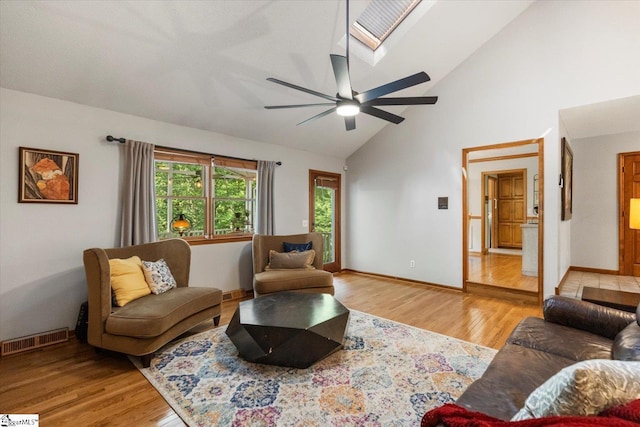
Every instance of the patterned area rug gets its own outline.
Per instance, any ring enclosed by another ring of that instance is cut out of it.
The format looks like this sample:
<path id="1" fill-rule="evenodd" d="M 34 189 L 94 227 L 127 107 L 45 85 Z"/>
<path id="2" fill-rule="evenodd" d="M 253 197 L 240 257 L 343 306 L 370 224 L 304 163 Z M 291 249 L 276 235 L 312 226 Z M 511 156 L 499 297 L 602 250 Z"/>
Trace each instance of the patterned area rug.
<path id="1" fill-rule="evenodd" d="M 224 333 L 226 325 L 171 343 L 157 353 L 149 368 L 142 369 L 137 358 L 132 358 L 137 367 L 186 423 L 191 426 L 418 426 L 423 414 L 430 409 L 455 400 L 470 383 L 481 376 L 495 354 L 495 350 L 352 310 L 343 348 L 305 370 L 248 363 L 239 358 L 236 348 Z"/>

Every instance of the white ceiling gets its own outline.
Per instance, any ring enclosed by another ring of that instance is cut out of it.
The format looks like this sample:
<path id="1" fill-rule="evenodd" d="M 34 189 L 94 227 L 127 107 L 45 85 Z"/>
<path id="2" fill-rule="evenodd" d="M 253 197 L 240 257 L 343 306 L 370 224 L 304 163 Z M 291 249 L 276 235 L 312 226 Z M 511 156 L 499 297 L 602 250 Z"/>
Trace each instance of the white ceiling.
<path id="1" fill-rule="evenodd" d="M 633 132 L 640 132 L 640 96 L 634 96 L 625 98 L 560 110 L 560 117 L 565 127 L 568 137 L 572 140 L 597 136 Z"/>
<path id="2" fill-rule="evenodd" d="M 357 117 L 357 129 L 346 133 L 343 119 L 333 114 L 301 127 L 295 124 L 322 111 L 324 107 L 265 111 L 264 105 L 323 102 L 322 99 L 268 82 L 266 77 L 274 77 L 327 94 L 335 94 L 336 88 L 329 58 L 330 53 L 345 54 L 339 42 L 345 33 L 345 1 L 312 1 L 5 1 L 0 1 L 0 85 L 4 87 L 224 134 L 346 158 L 385 126 L 387 122 L 362 114 Z M 361 92 L 421 71 L 430 74 L 431 82 L 393 94 L 397 96 L 438 95 L 431 88 L 530 5 L 533 1 L 466 1 L 422 0 L 423 15 L 375 67 L 351 55 L 351 76 L 354 89 Z M 354 20 L 368 3 L 363 0 L 352 0 L 350 17 Z M 389 111 L 402 115 L 403 107 L 385 107 Z M 438 104 L 411 108 L 438 109 Z"/>

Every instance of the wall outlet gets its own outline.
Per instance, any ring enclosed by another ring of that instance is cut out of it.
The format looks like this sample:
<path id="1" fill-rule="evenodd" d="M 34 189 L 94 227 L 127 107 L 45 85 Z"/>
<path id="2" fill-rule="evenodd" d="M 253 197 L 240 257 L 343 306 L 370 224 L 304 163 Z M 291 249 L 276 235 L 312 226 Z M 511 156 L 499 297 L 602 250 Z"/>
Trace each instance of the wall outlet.
<path id="1" fill-rule="evenodd" d="M 410 260 L 409 264 L 410 268 L 415 268 L 415 260 Z"/>
<path id="2" fill-rule="evenodd" d="M 308 227 L 308 220 L 302 220 L 302 226 L 304 227 Z"/>

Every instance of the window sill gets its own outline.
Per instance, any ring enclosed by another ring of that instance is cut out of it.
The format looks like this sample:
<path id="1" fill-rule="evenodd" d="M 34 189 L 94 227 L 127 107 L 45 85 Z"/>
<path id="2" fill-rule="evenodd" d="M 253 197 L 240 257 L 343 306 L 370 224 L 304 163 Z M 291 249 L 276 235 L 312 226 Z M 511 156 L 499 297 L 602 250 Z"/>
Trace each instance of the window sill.
<path id="1" fill-rule="evenodd" d="M 237 235 L 227 235 L 217 236 L 212 239 L 198 238 L 200 239 L 184 239 L 190 246 L 194 246 L 214 244 L 234 242 L 240 242 L 251 241 L 253 236 L 252 234 L 239 234 Z"/>

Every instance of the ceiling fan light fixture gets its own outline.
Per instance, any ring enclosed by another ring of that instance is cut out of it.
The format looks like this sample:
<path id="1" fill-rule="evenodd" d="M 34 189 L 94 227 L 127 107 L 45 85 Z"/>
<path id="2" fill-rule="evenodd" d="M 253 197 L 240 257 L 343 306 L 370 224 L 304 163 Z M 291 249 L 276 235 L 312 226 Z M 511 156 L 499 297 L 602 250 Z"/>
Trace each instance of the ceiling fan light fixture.
<path id="1" fill-rule="evenodd" d="M 349 69 L 349 0 L 346 0 L 346 55 L 329 54 L 338 91 L 335 96 L 325 94 L 303 87 L 270 77 L 266 80 L 322 98 L 330 102 L 287 105 L 265 106 L 266 109 L 284 109 L 305 107 L 328 106 L 332 107 L 301 122 L 297 125 L 305 124 L 326 116 L 335 112 L 344 118 L 345 127 L 348 132 L 356 129 L 355 116 L 362 113 L 396 124 L 402 123 L 404 118 L 376 107 L 398 105 L 405 106 L 414 105 L 435 104 L 439 97 L 433 96 L 395 97 L 383 97 L 387 95 L 429 81 L 429 77 L 424 71 L 415 74 L 360 93 L 353 90 Z"/>
<path id="2" fill-rule="evenodd" d="M 358 102 L 350 100 L 344 100 L 337 103 L 336 113 L 341 116 L 347 117 L 351 117 L 357 115 L 360 111 L 360 106 Z"/>

